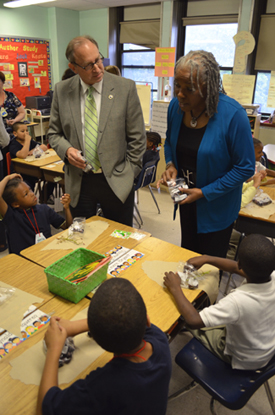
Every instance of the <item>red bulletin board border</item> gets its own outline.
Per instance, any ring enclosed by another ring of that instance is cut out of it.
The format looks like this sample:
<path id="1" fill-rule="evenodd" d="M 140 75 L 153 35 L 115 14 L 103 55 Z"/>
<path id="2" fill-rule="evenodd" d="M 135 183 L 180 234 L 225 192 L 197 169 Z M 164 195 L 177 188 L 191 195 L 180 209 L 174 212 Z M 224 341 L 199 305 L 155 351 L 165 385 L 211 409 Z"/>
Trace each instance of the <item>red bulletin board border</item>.
<path id="1" fill-rule="evenodd" d="M 0 71 L 5 74 L 6 80 L 4 87 L 5 90 L 13 92 L 25 107 L 25 97 L 28 96 L 46 95 L 48 91 L 52 89 L 51 73 L 50 50 L 50 44 L 49 40 L 34 39 L 28 38 L 0 36 Z"/>

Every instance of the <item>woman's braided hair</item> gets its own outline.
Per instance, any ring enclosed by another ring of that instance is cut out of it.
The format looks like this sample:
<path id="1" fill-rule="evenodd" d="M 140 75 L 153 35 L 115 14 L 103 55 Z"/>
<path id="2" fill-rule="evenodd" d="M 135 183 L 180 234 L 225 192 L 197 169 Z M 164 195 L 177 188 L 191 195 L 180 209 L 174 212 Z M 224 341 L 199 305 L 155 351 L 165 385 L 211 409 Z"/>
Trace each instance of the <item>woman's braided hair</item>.
<path id="1" fill-rule="evenodd" d="M 205 97 L 206 111 L 207 115 L 211 118 L 217 111 L 217 109 L 219 98 L 219 92 L 225 93 L 222 83 L 220 73 L 220 69 L 218 64 L 213 54 L 209 52 L 202 50 L 197 50 L 195 51 L 191 51 L 186 55 L 180 58 L 177 62 L 175 68 L 175 73 L 178 68 L 185 66 L 189 66 L 191 71 L 191 81 L 193 90 L 196 90 L 194 83 L 194 74 L 196 74 L 196 79 L 195 81 L 198 87 L 199 93 L 203 98 L 203 94 L 201 90 L 199 81 L 206 84 L 206 99 Z"/>

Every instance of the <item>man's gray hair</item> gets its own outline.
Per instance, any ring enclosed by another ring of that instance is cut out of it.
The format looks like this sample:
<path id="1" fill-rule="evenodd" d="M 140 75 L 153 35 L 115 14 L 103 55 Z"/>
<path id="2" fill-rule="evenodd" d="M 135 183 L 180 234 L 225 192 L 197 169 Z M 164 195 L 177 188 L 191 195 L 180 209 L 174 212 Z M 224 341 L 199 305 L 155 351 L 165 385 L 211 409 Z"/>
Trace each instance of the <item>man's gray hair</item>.
<path id="1" fill-rule="evenodd" d="M 82 35 L 84 36 L 79 36 L 72 39 L 69 43 L 66 49 L 66 54 L 65 52 L 66 57 L 70 63 L 74 63 L 75 61 L 75 50 L 84 43 L 88 40 L 89 41 L 95 45 L 98 49 L 98 44 L 95 39 L 88 35 Z"/>
<path id="2" fill-rule="evenodd" d="M 202 50 L 198 50 L 194 51 L 191 51 L 187 54 L 178 60 L 175 67 L 175 71 L 180 68 L 184 66 L 189 66 L 191 71 L 191 81 L 193 90 L 195 90 L 195 83 L 196 83 L 200 94 L 203 98 L 203 94 L 200 87 L 200 81 L 206 84 L 206 96 L 205 100 L 206 108 L 206 112 L 210 118 L 217 112 L 217 108 L 219 99 L 219 92 L 225 93 L 222 83 L 219 66 L 213 54 L 209 52 Z M 194 73 L 196 74 L 196 79 L 194 83 Z"/>

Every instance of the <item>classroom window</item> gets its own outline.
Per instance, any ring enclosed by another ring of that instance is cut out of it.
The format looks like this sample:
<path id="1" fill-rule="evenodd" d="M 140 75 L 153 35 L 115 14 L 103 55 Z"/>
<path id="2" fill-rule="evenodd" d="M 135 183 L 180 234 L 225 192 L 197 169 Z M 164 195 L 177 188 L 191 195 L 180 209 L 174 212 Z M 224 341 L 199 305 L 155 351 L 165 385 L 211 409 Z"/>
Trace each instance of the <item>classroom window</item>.
<path id="1" fill-rule="evenodd" d="M 212 53 L 221 67 L 221 77 L 225 73 L 231 75 L 234 63 L 235 45 L 233 37 L 237 32 L 238 28 L 238 23 L 224 23 L 222 24 L 212 24 L 190 25 L 186 25 L 186 34 L 185 39 L 184 54 L 187 54 L 191 50 L 205 50 Z"/>
<path id="2" fill-rule="evenodd" d="M 129 44 L 123 43 L 122 59 L 122 63 L 121 67 L 122 71 L 122 76 L 133 80 L 137 83 L 142 83 L 147 82 L 151 84 L 152 92 L 152 99 L 157 100 L 158 78 L 154 76 L 155 66 L 155 50 L 138 45 L 134 44 Z"/>

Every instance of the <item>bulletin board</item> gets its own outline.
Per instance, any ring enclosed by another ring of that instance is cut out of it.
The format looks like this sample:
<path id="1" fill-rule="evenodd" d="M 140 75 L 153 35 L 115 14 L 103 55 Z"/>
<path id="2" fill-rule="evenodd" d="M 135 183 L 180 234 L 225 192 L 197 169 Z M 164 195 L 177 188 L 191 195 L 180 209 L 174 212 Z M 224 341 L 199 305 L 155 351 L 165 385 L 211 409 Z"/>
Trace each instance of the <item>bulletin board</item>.
<path id="1" fill-rule="evenodd" d="M 51 88 L 51 75 L 50 52 L 50 45 L 48 40 L 44 40 L 16 37 L 4 37 L 0 36 L 0 71 L 5 74 L 6 81 L 4 85 L 4 89 L 13 92 L 25 107 L 25 97 L 28 96 L 46 95 Z"/>
<path id="2" fill-rule="evenodd" d="M 142 110 L 145 125 L 150 125 L 151 104 L 151 86 L 146 84 L 147 85 L 136 84 L 137 92 L 139 97 Z"/>

